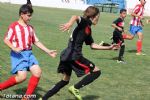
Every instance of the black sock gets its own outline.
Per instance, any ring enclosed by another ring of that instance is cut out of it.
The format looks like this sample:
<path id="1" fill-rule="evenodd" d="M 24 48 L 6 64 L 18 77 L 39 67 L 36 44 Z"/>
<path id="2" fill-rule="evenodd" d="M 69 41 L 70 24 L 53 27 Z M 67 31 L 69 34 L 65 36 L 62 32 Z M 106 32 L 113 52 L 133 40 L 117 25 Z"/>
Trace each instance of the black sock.
<path id="1" fill-rule="evenodd" d="M 47 99 L 55 94 L 62 88 L 70 82 L 68 81 L 60 80 L 62 81 L 60 81 L 56 84 L 55 84 L 53 88 L 48 91 L 42 98 L 42 100 L 49 100 Z"/>
<path id="2" fill-rule="evenodd" d="M 99 77 L 101 73 L 101 71 L 95 71 L 97 72 L 93 72 L 86 76 L 80 81 L 76 84 L 73 86 L 77 89 L 79 89 L 83 87 L 84 86 L 88 85 L 89 84 Z"/>
<path id="3" fill-rule="evenodd" d="M 122 58 L 124 54 L 125 49 L 125 45 L 121 45 L 121 48 L 120 48 L 118 60 L 122 60 Z"/>

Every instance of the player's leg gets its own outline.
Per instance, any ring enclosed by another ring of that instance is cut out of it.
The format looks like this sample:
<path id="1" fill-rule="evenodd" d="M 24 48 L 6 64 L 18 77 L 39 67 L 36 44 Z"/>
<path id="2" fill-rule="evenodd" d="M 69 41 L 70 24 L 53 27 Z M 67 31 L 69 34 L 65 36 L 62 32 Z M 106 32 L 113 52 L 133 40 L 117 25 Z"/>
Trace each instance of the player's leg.
<path id="1" fill-rule="evenodd" d="M 134 35 L 125 33 L 122 34 L 123 39 L 130 40 L 132 40 L 134 37 Z"/>
<path id="2" fill-rule="evenodd" d="M 120 45 L 120 47 L 119 54 L 117 62 L 120 63 L 125 63 L 123 59 L 123 57 L 125 49 L 125 44 L 123 40 L 121 44 Z"/>
<path id="3" fill-rule="evenodd" d="M 18 83 L 19 83 L 25 80 L 26 78 L 27 71 L 25 70 L 27 70 L 26 66 L 26 62 L 23 61 L 25 60 L 24 57 L 20 54 L 22 53 L 17 53 L 13 51 L 11 51 L 11 65 L 12 63 L 11 68 L 12 66 L 11 71 L 12 74 L 16 74 L 16 75 L 11 77 L 7 80 L 1 83 L 0 84 L 0 90 L 2 90 L 10 87 L 17 84 Z"/>
<path id="4" fill-rule="evenodd" d="M 138 32 L 137 34 L 138 36 L 137 45 L 136 43 L 137 48 L 137 52 L 136 55 L 146 55 L 142 53 L 142 45 L 143 37 L 143 33 L 142 32 Z"/>
<path id="5" fill-rule="evenodd" d="M 78 89 L 79 89 L 91 83 L 100 76 L 101 72 L 96 66 L 93 71 L 84 77 L 84 78 L 74 85 L 75 88 Z"/>
<path id="6" fill-rule="evenodd" d="M 64 73 L 63 75 L 63 79 L 58 82 L 42 97 L 42 100 L 48 100 L 48 98 L 52 96 L 58 92 L 58 91 L 69 83 L 70 77 L 69 75 L 68 77 L 68 75 Z"/>
<path id="7" fill-rule="evenodd" d="M 70 87 L 69 88 L 69 92 L 71 92 L 78 100 L 82 100 L 82 98 L 80 94 L 79 93 L 79 89 L 91 83 L 100 76 L 101 72 L 96 66 L 95 68 L 95 66 L 92 62 L 87 59 L 83 57 L 81 58 L 80 59 L 73 62 L 73 69 L 79 78 L 80 77 L 86 74 L 87 74 L 84 78 L 74 85 Z"/>
<path id="8" fill-rule="evenodd" d="M 32 95 L 37 86 L 39 82 L 40 76 L 41 78 L 41 73 L 42 73 L 41 69 L 38 65 L 34 65 L 30 67 L 30 71 L 32 75 L 29 80 L 27 90 L 25 94 L 28 95 Z"/>
<path id="9" fill-rule="evenodd" d="M 137 27 L 132 25 L 130 25 L 130 29 L 129 30 L 130 34 L 127 34 L 127 32 L 124 32 L 122 35 L 123 39 L 132 40 L 136 34 L 137 32 Z"/>
<path id="10" fill-rule="evenodd" d="M 48 100 L 48 98 L 52 96 L 58 92 L 58 91 L 69 83 L 70 78 L 72 71 L 72 69 L 69 62 L 64 62 L 60 61 L 57 71 L 59 72 L 57 73 L 62 73 L 63 77 L 63 79 L 58 82 L 42 97 L 42 100 Z"/>
<path id="11" fill-rule="evenodd" d="M 1 83 L 0 84 L 0 90 L 3 90 L 15 85 L 22 82 L 26 79 L 27 72 L 25 71 L 18 71 L 16 75 L 12 76 L 7 80 Z"/>
<path id="12" fill-rule="evenodd" d="M 123 40 L 124 39 L 131 40 L 133 39 L 136 33 L 136 26 L 134 26 L 130 25 L 130 29 L 129 30 L 130 34 L 127 34 L 127 32 L 123 32 L 122 35 Z"/>

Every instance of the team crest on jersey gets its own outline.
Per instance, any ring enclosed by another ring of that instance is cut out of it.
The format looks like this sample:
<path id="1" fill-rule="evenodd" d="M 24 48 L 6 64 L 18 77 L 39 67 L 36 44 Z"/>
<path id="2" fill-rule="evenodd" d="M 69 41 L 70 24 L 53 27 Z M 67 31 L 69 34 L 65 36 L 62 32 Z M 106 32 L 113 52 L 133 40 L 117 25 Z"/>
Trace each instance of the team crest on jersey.
<path id="1" fill-rule="evenodd" d="M 88 35 L 91 34 L 91 29 L 88 25 L 85 29 L 85 33 Z"/>
<path id="2" fill-rule="evenodd" d="M 118 26 L 119 26 L 123 27 L 125 23 L 124 22 L 120 22 L 119 24 L 118 22 Z"/>

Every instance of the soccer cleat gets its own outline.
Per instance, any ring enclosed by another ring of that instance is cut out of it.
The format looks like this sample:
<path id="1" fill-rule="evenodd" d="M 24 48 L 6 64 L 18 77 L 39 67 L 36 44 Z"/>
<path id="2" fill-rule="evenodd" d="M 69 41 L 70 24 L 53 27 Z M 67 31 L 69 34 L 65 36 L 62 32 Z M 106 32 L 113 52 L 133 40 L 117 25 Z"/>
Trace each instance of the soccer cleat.
<path id="1" fill-rule="evenodd" d="M 98 44 L 101 46 L 103 46 L 104 41 L 102 41 Z"/>
<path id="2" fill-rule="evenodd" d="M 77 100 L 82 100 L 82 98 L 79 93 L 79 90 L 75 88 L 73 87 L 75 86 L 71 86 L 70 88 L 69 86 L 69 92 L 75 96 Z"/>
<path id="3" fill-rule="evenodd" d="M 145 56 L 147 54 L 145 54 L 141 52 L 137 52 L 136 55 L 140 56 L 141 55 Z"/>
<path id="4" fill-rule="evenodd" d="M 37 99 L 40 100 L 42 100 L 42 98 Z"/>
<path id="5" fill-rule="evenodd" d="M 126 63 L 124 60 L 117 60 L 117 63 L 127 64 Z"/>
<path id="6" fill-rule="evenodd" d="M 3 98 L 3 95 L 1 89 L 0 92 L 0 98 Z"/>

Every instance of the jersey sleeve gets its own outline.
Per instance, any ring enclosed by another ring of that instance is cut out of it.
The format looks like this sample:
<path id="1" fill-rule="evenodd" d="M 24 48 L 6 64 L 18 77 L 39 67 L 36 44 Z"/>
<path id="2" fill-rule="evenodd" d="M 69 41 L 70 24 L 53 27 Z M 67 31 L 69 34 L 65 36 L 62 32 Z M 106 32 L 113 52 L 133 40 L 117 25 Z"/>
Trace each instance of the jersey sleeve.
<path id="1" fill-rule="evenodd" d="M 15 34 L 13 30 L 13 29 L 12 25 L 10 25 L 7 32 L 5 34 L 4 39 L 6 39 L 10 41 L 11 43 L 13 40 L 13 38 Z"/>
<path id="2" fill-rule="evenodd" d="M 114 22 L 113 20 L 113 24 L 117 24 L 116 25 L 120 22 L 120 18 L 117 18 Z"/>
<path id="3" fill-rule="evenodd" d="M 86 39 L 85 40 L 85 44 L 88 45 L 92 45 L 90 44 L 94 43 L 94 41 L 91 35 L 88 35 Z"/>

